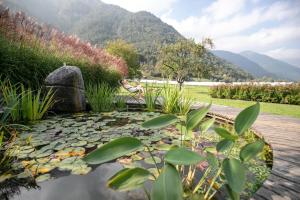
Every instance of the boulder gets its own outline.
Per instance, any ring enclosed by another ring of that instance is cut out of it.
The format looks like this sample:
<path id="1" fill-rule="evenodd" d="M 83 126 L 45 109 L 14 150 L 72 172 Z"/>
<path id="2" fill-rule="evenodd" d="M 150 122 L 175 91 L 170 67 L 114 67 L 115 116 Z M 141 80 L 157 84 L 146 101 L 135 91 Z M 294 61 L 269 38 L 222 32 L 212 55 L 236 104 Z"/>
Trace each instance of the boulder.
<path id="1" fill-rule="evenodd" d="M 51 87 L 55 93 L 54 98 L 55 103 L 52 109 L 54 112 L 65 113 L 71 113 L 85 111 L 86 109 L 86 104 L 84 87 L 84 83 L 81 71 L 78 67 L 72 66 L 63 66 L 50 73 L 45 80 L 46 89 L 49 90 Z"/>

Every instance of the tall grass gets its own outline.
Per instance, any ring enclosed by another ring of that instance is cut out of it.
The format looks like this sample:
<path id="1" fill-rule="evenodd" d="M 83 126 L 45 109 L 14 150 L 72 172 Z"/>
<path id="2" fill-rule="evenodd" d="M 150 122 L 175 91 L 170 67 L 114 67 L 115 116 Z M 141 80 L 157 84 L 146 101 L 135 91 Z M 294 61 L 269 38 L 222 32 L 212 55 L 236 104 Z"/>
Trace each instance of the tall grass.
<path id="1" fill-rule="evenodd" d="M 85 82 L 94 83 L 106 82 L 113 86 L 117 86 L 121 76 L 126 75 L 128 70 L 126 63 L 123 59 L 112 56 L 103 49 L 99 48 L 77 38 L 79 37 L 67 35 L 57 30 L 45 25 L 41 25 L 26 16 L 22 13 L 18 12 L 14 14 L 0 5 L 0 75 L 2 74 L 11 80 L 14 84 L 19 82 L 32 88 L 36 88 L 43 83 L 44 79 L 50 72 L 66 63 L 66 64 L 80 67 L 82 71 Z"/>
<path id="2" fill-rule="evenodd" d="M 14 122 L 18 122 L 23 121 L 25 122 L 30 121 L 41 120 L 48 110 L 48 109 L 52 107 L 54 103 L 54 93 L 51 89 L 44 95 L 42 95 L 42 90 L 41 88 L 34 92 L 31 88 L 25 89 L 24 85 L 20 84 L 16 85 L 12 85 L 9 81 L 5 81 L 0 84 L 0 91 L 2 92 L 3 100 L 3 106 L 10 107 L 10 120 Z"/>
<path id="3" fill-rule="evenodd" d="M 158 99 L 161 92 L 161 90 L 157 89 L 153 89 L 155 88 L 151 87 L 147 84 L 146 84 L 145 88 L 144 101 L 145 99 L 146 109 L 147 111 L 152 112 L 156 110 L 156 104 L 158 103 Z"/>
<path id="4" fill-rule="evenodd" d="M 93 85 L 90 84 L 86 86 L 86 94 L 88 101 L 89 102 L 91 106 L 93 111 L 98 112 L 106 112 L 113 111 L 114 109 L 114 102 L 117 92 L 118 91 L 114 88 L 105 83 L 101 84 Z"/>
<path id="5" fill-rule="evenodd" d="M 189 112 L 192 105 L 193 101 L 191 97 L 185 95 L 183 90 L 179 90 L 179 87 L 166 84 L 163 87 L 161 94 L 162 100 L 161 105 L 162 103 L 162 111 L 165 113 L 174 113 L 178 114 L 183 115 L 187 114 Z"/>

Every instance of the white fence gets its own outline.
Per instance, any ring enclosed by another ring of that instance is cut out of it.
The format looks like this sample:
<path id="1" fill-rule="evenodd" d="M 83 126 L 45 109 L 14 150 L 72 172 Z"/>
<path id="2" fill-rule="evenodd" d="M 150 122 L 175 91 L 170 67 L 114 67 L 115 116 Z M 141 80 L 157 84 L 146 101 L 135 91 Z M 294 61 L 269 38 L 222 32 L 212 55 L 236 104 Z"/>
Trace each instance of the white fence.
<path id="1" fill-rule="evenodd" d="M 183 85 L 198 86 L 214 86 L 226 84 L 241 85 L 251 84 L 262 85 L 266 85 L 266 84 L 274 86 L 279 85 L 286 85 L 294 83 L 292 82 L 234 82 L 230 83 L 220 82 L 201 82 L 191 81 L 187 81 L 183 83 L 185 84 Z M 175 81 L 159 80 L 155 80 L 141 79 L 141 81 L 139 82 L 146 83 L 164 84 L 166 83 L 173 84 L 177 84 L 177 82 Z"/>

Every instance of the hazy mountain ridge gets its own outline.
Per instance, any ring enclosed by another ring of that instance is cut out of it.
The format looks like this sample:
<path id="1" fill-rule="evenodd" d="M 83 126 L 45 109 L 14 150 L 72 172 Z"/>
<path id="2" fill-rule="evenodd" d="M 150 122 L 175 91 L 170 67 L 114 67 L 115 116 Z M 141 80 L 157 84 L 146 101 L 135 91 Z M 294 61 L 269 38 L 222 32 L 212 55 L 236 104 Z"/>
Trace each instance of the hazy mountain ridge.
<path id="1" fill-rule="evenodd" d="M 241 55 L 258 64 L 267 71 L 271 72 L 281 79 L 293 81 L 299 81 L 300 79 L 300 69 L 294 66 L 287 63 L 268 56 L 263 54 L 261 54 L 251 51 L 243 51 L 245 52 L 241 52 Z"/>
<path id="2" fill-rule="evenodd" d="M 213 54 L 229 62 L 246 71 L 253 75 L 254 77 L 258 78 L 267 77 L 278 78 L 276 75 L 271 73 L 267 71 L 262 67 L 256 63 L 243 56 L 239 54 L 228 51 L 220 50 L 215 50 L 211 52 L 213 53 Z"/>

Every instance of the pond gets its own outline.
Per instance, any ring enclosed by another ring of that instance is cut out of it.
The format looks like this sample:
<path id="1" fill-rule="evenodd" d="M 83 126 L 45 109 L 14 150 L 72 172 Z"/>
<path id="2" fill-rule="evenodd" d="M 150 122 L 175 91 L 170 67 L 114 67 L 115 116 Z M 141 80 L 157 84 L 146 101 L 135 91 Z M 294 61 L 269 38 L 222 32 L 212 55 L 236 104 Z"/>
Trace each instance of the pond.
<path id="1" fill-rule="evenodd" d="M 12 150 L 12 154 L 18 158 L 18 162 L 14 163 L 14 169 L 24 171 L 17 176 L 17 180 L 22 182 L 22 180 L 33 176 L 37 183 L 37 187 L 27 188 L 21 187 L 15 190 L 16 194 L 9 199 L 28 200 L 36 199 L 41 200 L 72 199 L 72 200 L 113 199 L 146 199 L 142 190 L 136 190 L 129 192 L 118 192 L 107 188 L 106 181 L 115 173 L 124 167 L 130 168 L 131 167 L 142 166 L 147 168 L 154 173 L 156 173 L 154 164 L 147 150 L 143 148 L 128 156 L 111 163 L 103 164 L 99 166 L 90 166 L 84 162 L 81 158 L 88 153 L 107 142 L 122 136 L 133 136 L 140 139 L 144 144 L 148 145 L 155 155 L 156 162 L 162 164 L 162 156 L 172 145 L 180 145 L 180 134 L 178 130 L 175 126 L 160 130 L 150 130 L 142 127 L 141 123 L 149 119 L 160 115 L 160 113 L 142 112 L 113 112 L 109 113 L 97 113 L 99 114 L 88 113 L 71 115 L 53 116 L 30 126 L 30 130 L 22 131 Z M 244 194 L 245 198 L 255 192 L 267 177 L 270 169 L 267 165 L 264 159 L 260 157 L 248 166 L 250 170 L 248 177 L 247 189 Z M 212 147 L 220 140 L 219 136 L 210 130 L 206 133 L 201 135 L 203 140 L 199 145 L 198 153 L 203 154 L 205 149 L 215 151 Z M 201 176 L 201 168 L 205 168 L 205 163 L 198 169 Z M 186 141 L 187 145 L 190 141 Z"/>

